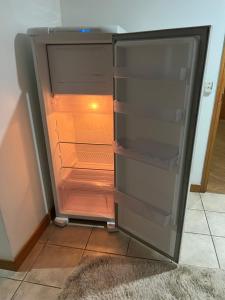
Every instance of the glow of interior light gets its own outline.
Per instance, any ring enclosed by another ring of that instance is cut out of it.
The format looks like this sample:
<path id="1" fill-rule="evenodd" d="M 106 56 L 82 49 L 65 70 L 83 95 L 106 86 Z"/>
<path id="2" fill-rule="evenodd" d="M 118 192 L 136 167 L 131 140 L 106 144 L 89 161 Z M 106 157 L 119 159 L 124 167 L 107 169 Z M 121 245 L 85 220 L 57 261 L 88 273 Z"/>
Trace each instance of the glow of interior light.
<path id="1" fill-rule="evenodd" d="M 99 106 L 98 103 L 94 102 L 93 101 L 90 105 L 90 108 L 93 110 L 97 110 Z"/>

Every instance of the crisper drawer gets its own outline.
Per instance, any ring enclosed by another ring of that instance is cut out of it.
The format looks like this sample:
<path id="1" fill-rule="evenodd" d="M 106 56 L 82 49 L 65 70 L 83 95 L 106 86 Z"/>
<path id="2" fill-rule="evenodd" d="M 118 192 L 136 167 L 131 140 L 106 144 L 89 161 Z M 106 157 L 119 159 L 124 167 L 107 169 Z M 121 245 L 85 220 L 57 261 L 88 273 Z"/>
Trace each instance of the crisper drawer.
<path id="1" fill-rule="evenodd" d="M 112 59 L 112 44 L 102 44 L 94 45 L 88 44 L 84 45 L 48 45 L 47 48 L 51 80 L 52 92 L 56 94 L 100 94 L 112 94 L 112 78 L 113 74 Z"/>
<path id="2" fill-rule="evenodd" d="M 59 195 L 60 199 L 61 212 L 69 215 L 74 217 L 83 218 L 91 218 L 103 220 L 114 219 L 114 171 L 102 170 L 80 169 L 71 169 L 61 168 L 60 172 L 61 174 L 61 182 L 58 188 Z"/>

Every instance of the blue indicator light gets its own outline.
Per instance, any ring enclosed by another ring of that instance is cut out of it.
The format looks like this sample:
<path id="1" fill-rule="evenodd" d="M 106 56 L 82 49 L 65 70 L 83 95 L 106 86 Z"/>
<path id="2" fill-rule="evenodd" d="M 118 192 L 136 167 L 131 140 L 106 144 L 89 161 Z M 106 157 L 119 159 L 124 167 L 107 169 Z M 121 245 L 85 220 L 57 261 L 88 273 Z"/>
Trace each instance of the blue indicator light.
<path id="1" fill-rule="evenodd" d="M 91 29 L 85 28 L 78 30 L 83 33 L 86 33 L 91 32 Z"/>

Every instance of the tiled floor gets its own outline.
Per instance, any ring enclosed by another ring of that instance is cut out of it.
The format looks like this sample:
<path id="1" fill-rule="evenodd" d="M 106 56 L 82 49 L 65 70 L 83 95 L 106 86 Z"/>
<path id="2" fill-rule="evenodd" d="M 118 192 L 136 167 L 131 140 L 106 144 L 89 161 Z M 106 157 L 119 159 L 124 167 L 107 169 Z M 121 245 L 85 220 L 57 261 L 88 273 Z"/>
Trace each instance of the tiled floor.
<path id="1" fill-rule="evenodd" d="M 136 257 L 144 259 L 163 260 L 164 261 L 168 259 L 139 243 L 135 240 L 120 232 L 116 233 L 108 233 L 105 229 L 101 228 L 70 226 L 63 228 L 58 228 L 51 224 L 44 233 L 28 257 L 20 268 L 18 272 L 0 270 L 0 300 L 6 300 L 10 299 L 23 300 L 30 299 L 34 300 L 45 299 L 52 300 L 57 298 L 66 279 L 83 256 L 113 255 L 122 256 Z M 225 195 L 190 193 L 188 199 L 184 230 L 181 250 L 180 263 L 215 268 L 220 268 L 225 269 Z"/>
<path id="2" fill-rule="evenodd" d="M 36 300 L 42 299 L 51 300 L 56 299 L 66 279 L 83 256 L 113 255 L 135 257 L 145 259 L 164 260 L 168 259 L 141 244 L 122 233 L 108 233 L 105 229 L 101 228 L 70 226 L 63 228 L 58 228 L 53 225 L 50 225 L 40 239 L 18 272 L 0 270 L 0 300 L 6 300 L 10 299 L 23 300 L 29 299 Z"/>
<path id="3" fill-rule="evenodd" d="M 206 193 L 202 194 L 198 193 L 190 193 L 188 197 L 186 214 L 185 218 L 184 231 L 180 256 L 180 263 L 200 266 L 203 267 L 208 267 L 225 269 L 225 195 L 223 194 Z"/>

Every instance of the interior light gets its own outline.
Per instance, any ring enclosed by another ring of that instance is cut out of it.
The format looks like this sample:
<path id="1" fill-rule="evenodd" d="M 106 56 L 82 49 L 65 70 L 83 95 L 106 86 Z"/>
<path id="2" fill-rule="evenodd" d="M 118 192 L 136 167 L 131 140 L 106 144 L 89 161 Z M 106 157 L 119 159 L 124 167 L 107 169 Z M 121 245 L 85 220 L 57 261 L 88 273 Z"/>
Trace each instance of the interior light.
<path id="1" fill-rule="evenodd" d="M 94 102 L 93 101 L 90 105 L 90 108 L 93 110 L 97 110 L 99 106 L 98 103 Z"/>

